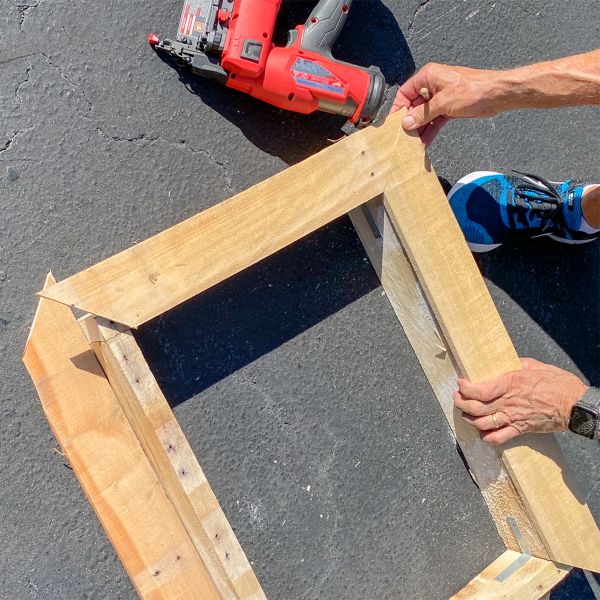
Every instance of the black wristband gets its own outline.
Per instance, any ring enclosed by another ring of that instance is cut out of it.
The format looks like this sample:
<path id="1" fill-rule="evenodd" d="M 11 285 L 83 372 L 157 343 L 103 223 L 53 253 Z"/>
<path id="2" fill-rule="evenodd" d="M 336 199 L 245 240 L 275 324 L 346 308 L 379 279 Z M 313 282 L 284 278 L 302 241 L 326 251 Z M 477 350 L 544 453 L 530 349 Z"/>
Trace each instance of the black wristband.
<path id="1" fill-rule="evenodd" d="M 596 439 L 600 432 L 600 388 L 590 387 L 574 406 L 572 410 L 568 427 L 572 432 L 590 439 Z"/>

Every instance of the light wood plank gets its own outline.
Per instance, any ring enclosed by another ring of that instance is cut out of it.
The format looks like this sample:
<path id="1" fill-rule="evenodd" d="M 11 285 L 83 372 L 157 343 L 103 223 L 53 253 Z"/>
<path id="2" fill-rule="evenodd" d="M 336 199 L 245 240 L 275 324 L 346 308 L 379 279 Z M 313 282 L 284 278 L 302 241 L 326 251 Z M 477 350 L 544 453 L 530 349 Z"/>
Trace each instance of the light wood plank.
<path id="1" fill-rule="evenodd" d="M 134 328 L 281 249 L 382 192 L 388 176 L 391 152 L 398 134 L 399 120 L 395 114 L 379 127 L 369 127 L 335 144 L 319 153 L 236 196 L 41 292 L 46 297 Z"/>
<path id="2" fill-rule="evenodd" d="M 24 361 L 38 391 L 44 411 L 52 429 L 140 596 L 145 599 L 185 600 L 195 598 L 217 600 L 219 596 L 195 548 L 163 490 L 98 363 L 72 313 L 68 307 L 43 299 L 40 303 L 24 353 Z M 46 286 L 54 284 L 50 276 Z"/>
<path id="3" fill-rule="evenodd" d="M 482 572 L 469 582 L 466 587 L 453 596 L 450 600 L 541 600 L 559 583 L 567 576 L 570 570 L 562 566 L 546 560 L 533 557 L 505 580 L 501 582 L 495 579 L 522 555 L 512 550 L 507 550 Z"/>
<path id="4" fill-rule="evenodd" d="M 496 448 L 482 442 L 476 429 L 465 424 L 453 406 L 452 394 L 456 388 L 458 371 L 416 276 L 384 209 L 382 200 L 369 203 L 369 208 L 380 237 L 376 237 L 361 207 L 352 211 L 350 216 L 359 236 L 380 279 L 383 287 L 458 442 L 468 465 L 471 474 L 479 487 L 500 535 L 507 548 L 520 551 L 520 547 L 508 522 L 508 517 L 515 518 L 531 550 L 538 556 L 547 558 L 547 552 L 504 466 Z"/>
<path id="5" fill-rule="evenodd" d="M 129 420 L 164 489 L 192 540 L 222 598 L 245 600 L 267 600 L 264 593 L 193 452 L 172 411 L 149 368 L 137 343 L 131 333 L 104 320 L 89 316 L 81 320 L 93 349 L 108 378 L 125 414 Z"/>
<path id="6" fill-rule="evenodd" d="M 520 369 L 520 362 L 452 212 L 434 171 L 429 162 L 419 139 L 400 131 L 394 153 L 384 200 L 387 213 L 406 251 L 461 374 L 473 381 L 487 380 L 508 371 Z M 568 467 L 553 435 L 528 435 L 518 438 L 502 451 L 502 459 L 552 560 L 598 572 L 600 568 L 600 532 L 571 471 Z"/>

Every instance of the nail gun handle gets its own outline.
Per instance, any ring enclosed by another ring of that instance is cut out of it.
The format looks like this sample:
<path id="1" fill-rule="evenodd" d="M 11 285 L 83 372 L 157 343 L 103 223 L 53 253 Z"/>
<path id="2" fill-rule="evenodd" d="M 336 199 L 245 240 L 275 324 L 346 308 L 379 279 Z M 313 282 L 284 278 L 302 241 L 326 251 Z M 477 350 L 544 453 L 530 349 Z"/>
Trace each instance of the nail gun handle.
<path id="1" fill-rule="evenodd" d="M 317 5 L 305 23 L 302 44 L 302 48 L 325 54 L 331 54 L 331 49 L 338 37 L 346 22 L 352 2 L 354 0 L 321 0 Z"/>

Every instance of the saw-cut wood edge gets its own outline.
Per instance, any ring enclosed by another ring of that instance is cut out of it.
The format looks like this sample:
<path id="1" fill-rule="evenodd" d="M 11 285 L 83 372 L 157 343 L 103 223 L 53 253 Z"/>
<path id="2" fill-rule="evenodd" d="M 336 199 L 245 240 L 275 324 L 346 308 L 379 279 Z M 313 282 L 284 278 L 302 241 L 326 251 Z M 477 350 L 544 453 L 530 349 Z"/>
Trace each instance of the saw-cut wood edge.
<path id="1" fill-rule="evenodd" d="M 199 598 L 214 600 L 221 598 L 188 535 L 159 481 L 73 314 L 68 307 L 41 298 L 24 354 L 24 362 L 33 380 L 49 423 L 54 434 L 140 596 L 154 600 L 181 598 Z M 53 285 L 54 279 L 49 275 L 45 286 Z"/>
<path id="2" fill-rule="evenodd" d="M 400 125 L 399 116 L 391 116 L 380 127 L 371 126 L 333 145 L 292 167 L 211 208 L 41 292 L 43 296 L 125 325 L 130 328 L 135 328 L 283 248 L 379 194 L 383 191 L 389 173 L 391 153 Z"/>
<path id="3" fill-rule="evenodd" d="M 89 315 L 79 321 L 129 421 L 161 484 L 185 528 L 222 598 L 245 600 L 267 600 L 265 595 L 236 537 L 189 444 L 131 332 L 106 320 Z"/>
<path id="4" fill-rule="evenodd" d="M 522 369 L 520 361 L 450 207 L 445 194 L 418 138 L 401 130 L 392 156 L 390 174 L 384 194 L 385 210 L 413 268 L 442 334 L 445 346 L 451 355 L 460 374 L 472 381 L 484 381 L 508 372 Z M 600 532 L 574 476 L 564 458 L 554 435 L 527 434 L 501 449 L 502 461 L 546 550 L 544 558 L 596 572 L 600 572 Z M 526 525 L 517 521 L 518 528 Z"/>
<path id="5" fill-rule="evenodd" d="M 568 575 L 570 569 L 547 560 L 531 557 L 526 562 L 500 581 L 496 578 L 505 572 L 523 555 L 511 550 L 507 550 L 449 600 L 541 600 Z"/>

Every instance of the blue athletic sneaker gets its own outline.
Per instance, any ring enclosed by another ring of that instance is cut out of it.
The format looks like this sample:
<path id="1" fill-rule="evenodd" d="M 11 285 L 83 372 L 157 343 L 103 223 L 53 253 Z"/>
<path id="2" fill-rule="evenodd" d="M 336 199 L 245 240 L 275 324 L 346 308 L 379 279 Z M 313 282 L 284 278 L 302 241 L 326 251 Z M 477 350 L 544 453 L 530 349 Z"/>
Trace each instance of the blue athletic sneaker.
<path id="1" fill-rule="evenodd" d="M 509 174 L 481 171 L 472 173 L 462 178 L 453 186 L 448 195 L 449 201 L 470 248 L 474 252 L 485 252 L 493 249 L 505 242 L 528 238 L 546 236 L 564 243 L 576 244 L 590 242 L 596 238 L 597 234 L 580 231 L 583 217 L 581 205 L 581 197 L 587 184 L 579 181 L 551 182 L 532 175 L 516 172 Z"/>

